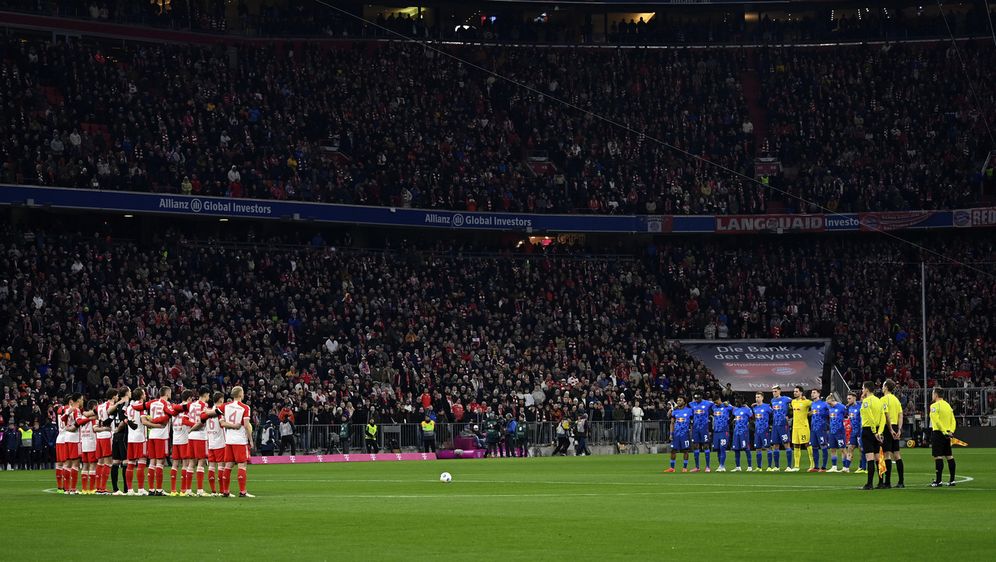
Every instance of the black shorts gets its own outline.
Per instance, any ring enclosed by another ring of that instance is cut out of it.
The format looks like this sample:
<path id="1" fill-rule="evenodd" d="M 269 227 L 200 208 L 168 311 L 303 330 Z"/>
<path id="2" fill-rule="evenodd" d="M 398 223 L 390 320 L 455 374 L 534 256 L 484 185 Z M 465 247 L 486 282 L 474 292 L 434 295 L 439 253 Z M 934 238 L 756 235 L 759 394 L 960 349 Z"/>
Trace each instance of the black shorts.
<path id="1" fill-rule="evenodd" d="M 932 431 L 931 440 L 932 457 L 948 457 L 953 456 L 950 436 L 949 438 L 939 431 Z"/>
<path id="2" fill-rule="evenodd" d="M 127 436 L 125 430 L 114 435 L 112 439 L 112 460 L 119 461 L 127 461 Z"/>
<path id="3" fill-rule="evenodd" d="M 871 428 L 863 427 L 861 436 L 862 448 L 862 452 L 865 454 L 877 454 L 880 446 L 880 444 L 876 437 L 874 432 Z"/>
<path id="4" fill-rule="evenodd" d="M 883 435 L 884 439 L 881 445 L 884 453 L 898 453 L 900 448 L 899 440 L 893 438 L 892 431 L 898 430 L 898 425 L 892 425 L 887 427 Z"/>

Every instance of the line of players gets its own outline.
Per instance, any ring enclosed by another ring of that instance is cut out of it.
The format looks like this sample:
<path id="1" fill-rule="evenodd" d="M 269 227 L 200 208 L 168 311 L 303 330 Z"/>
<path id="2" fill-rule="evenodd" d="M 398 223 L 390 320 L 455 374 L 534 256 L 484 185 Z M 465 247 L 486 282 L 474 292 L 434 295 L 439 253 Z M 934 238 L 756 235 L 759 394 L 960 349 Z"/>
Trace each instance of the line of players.
<path id="1" fill-rule="evenodd" d="M 682 472 L 688 472 L 689 451 L 693 451 L 695 466 L 690 472 L 697 472 L 701 469 L 700 454 L 705 456 L 705 472 L 710 472 L 710 453 L 718 453 L 718 472 L 726 472 L 727 449 L 735 452 L 735 472 L 741 471 L 741 453 L 746 453 L 747 472 L 780 471 L 781 451 L 786 451 L 786 472 L 797 472 L 800 450 L 793 447 L 801 437 L 808 442 L 812 467 L 808 472 L 850 472 L 854 449 L 859 451 L 859 467 L 854 473 L 866 472 L 866 459 L 861 453 L 861 403 L 854 392 L 848 394 L 846 407 L 831 396 L 824 402 L 818 390 L 811 391 L 812 402 L 805 426 L 808 430 L 810 421 L 812 432 L 799 433 L 796 427 L 792 414 L 792 399 L 782 395 L 781 387 L 774 386 L 770 403 L 765 403 L 763 392 L 756 393 L 754 404 L 748 405 L 745 398 L 739 408 L 724 402 L 717 395 L 713 401 L 704 400 L 700 394 L 695 394 L 691 403 L 686 405 L 683 397 L 679 397 L 669 415 L 672 422 L 670 466 L 665 472 L 676 472 L 676 454 L 683 453 Z M 796 399 L 803 399 L 803 389 L 795 387 Z M 761 467 L 766 452 L 767 469 Z M 756 459 L 756 469 L 752 461 L 752 450 Z"/>
<path id="2" fill-rule="evenodd" d="M 250 408 L 242 402 L 244 395 L 242 387 L 231 388 L 231 400 L 226 402 L 223 394 L 202 386 L 197 391 L 185 390 L 180 394 L 180 402 L 172 404 L 172 389 L 162 388 L 157 399 L 147 401 L 144 389 L 108 390 L 105 401 L 85 400 L 82 394 L 71 394 L 57 412 L 59 431 L 56 446 L 56 479 L 59 493 L 109 495 L 108 478 L 113 471 L 115 495 L 164 496 L 163 482 L 167 453 L 172 461 L 170 495 L 230 497 L 231 474 L 235 469 L 239 490 L 238 497 L 255 497 L 247 492 L 247 466 L 252 446 L 252 429 Z M 124 463 L 126 492 L 117 489 L 117 469 Z M 204 490 L 205 472 L 212 492 Z M 181 478 L 179 491 L 176 486 L 178 472 Z"/>

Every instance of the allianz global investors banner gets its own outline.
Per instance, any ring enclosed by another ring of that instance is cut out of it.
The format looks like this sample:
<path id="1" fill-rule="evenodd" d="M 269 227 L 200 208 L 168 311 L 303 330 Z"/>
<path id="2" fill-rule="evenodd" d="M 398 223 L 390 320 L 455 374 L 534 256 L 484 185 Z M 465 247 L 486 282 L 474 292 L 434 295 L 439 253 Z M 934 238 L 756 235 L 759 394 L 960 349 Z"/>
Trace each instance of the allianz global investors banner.
<path id="1" fill-rule="evenodd" d="M 780 385 L 782 389 L 790 391 L 793 386 L 800 385 L 807 389 L 822 389 L 825 360 L 831 340 L 813 339 L 785 339 L 781 340 L 679 340 L 680 345 L 696 359 L 705 365 L 724 387 L 729 382 L 735 391 L 748 391 L 769 390 L 774 385 Z"/>

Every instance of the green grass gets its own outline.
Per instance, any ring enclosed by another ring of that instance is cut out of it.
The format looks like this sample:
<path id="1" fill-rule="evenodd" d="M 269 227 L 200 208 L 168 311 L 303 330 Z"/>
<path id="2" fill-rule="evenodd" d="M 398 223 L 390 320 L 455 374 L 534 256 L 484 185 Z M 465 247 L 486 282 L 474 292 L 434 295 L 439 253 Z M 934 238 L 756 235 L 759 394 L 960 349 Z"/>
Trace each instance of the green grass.
<path id="1" fill-rule="evenodd" d="M 249 485 L 256 499 L 63 496 L 44 491 L 54 486 L 53 472 L 0 472 L 0 503 L 4 532 L 3 560 L 78 560 L 98 552 L 139 552 L 173 559 L 325 559 L 408 560 L 449 558 L 518 560 L 635 558 L 640 559 L 742 559 L 751 551 L 768 560 L 773 547 L 789 559 L 830 559 L 871 546 L 876 550 L 865 558 L 919 559 L 943 557 L 953 560 L 989 557 L 996 543 L 996 450 L 958 449 L 958 476 L 972 478 L 951 489 L 925 488 L 934 472 L 927 450 L 906 451 L 907 490 L 859 491 L 864 475 L 760 473 L 661 474 L 666 465 L 661 455 L 310 465 L 252 466 Z M 454 474 L 450 485 L 437 482 L 442 470 Z"/>

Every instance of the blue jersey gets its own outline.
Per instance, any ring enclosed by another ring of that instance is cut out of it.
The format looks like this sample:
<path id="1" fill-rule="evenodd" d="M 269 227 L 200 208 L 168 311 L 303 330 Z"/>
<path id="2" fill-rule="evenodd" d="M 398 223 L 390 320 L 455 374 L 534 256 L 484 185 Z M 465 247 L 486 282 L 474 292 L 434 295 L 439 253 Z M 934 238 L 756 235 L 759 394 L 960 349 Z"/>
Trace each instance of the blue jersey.
<path id="1" fill-rule="evenodd" d="M 852 405 L 847 407 L 847 416 L 851 423 L 851 427 L 852 435 L 861 433 L 861 426 L 862 422 L 861 417 L 861 402 L 859 401 Z"/>
<path id="2" fill-rule="evenodd" d="M 847 409 L 843 404 L 837 402 L 837 404 L 828 408 L 830 431 L 833 434 L 842 434 L 845 432 L 844 421 L 848 414 Z"/>
<path id="3" fill-rule="evenodd" d="M 696 431 L 707 431 L 709 426 L 709 417 L 713 403 L 708 401 L 703 400 L 701 401 L 694 401 L 689 405 L 693 414 L 693 426 Z"/>
<path id="4" fill-rule="evenodd" d="M 734 434 L 745 434 L 749 432 L 749 428 L 750 420 L 753 414 L 751 408 L 747 407 L 740 407 L 733 410 L 734 424 Z"/>
<path id="5" fill-rule="evenodd" d="M 763 403 L 761 403 L 754 406 L 752 409 L 755 421 L 755 432 L 767 431 L 770 426 L 770 421 L 773 411 L 770 405 Z"/>
<path id="6" fill-rule="evenodd" d="M 773 426 L 777 428 L 787 427 L 788 423 L 788 417 L 791 410 L 791 398 L 784 396 L 780 396 L 780 397 L 772 399 L 771 404 L 773 422 Z"/>
<path id="7" fill-rule="evenodd" d="M 689 433 L 693 413 L 691 408 L 686 407 L 681 409 L 676 409 L 672 411 L 672 416 L 674 420 L 673 430 L 673 434 L 686 435 Z"/>
<path id="8" fill-rule="evenodd" d="M 733 408 L 730 406 L 724 404 L 716 405 L 714 404 L 711 409 L 713 421 L 713 432 L 728 433 L 730 422 L 730 418 Z"/>
<path id="9" fill-rule="evenodd" d="M 814 433 L 827 431 L 829 423 L 828 416 L 829 405 L 824 400 L 817 400 L 812 402 L 810 407 L 811 417 L 811 428 Z"/>

